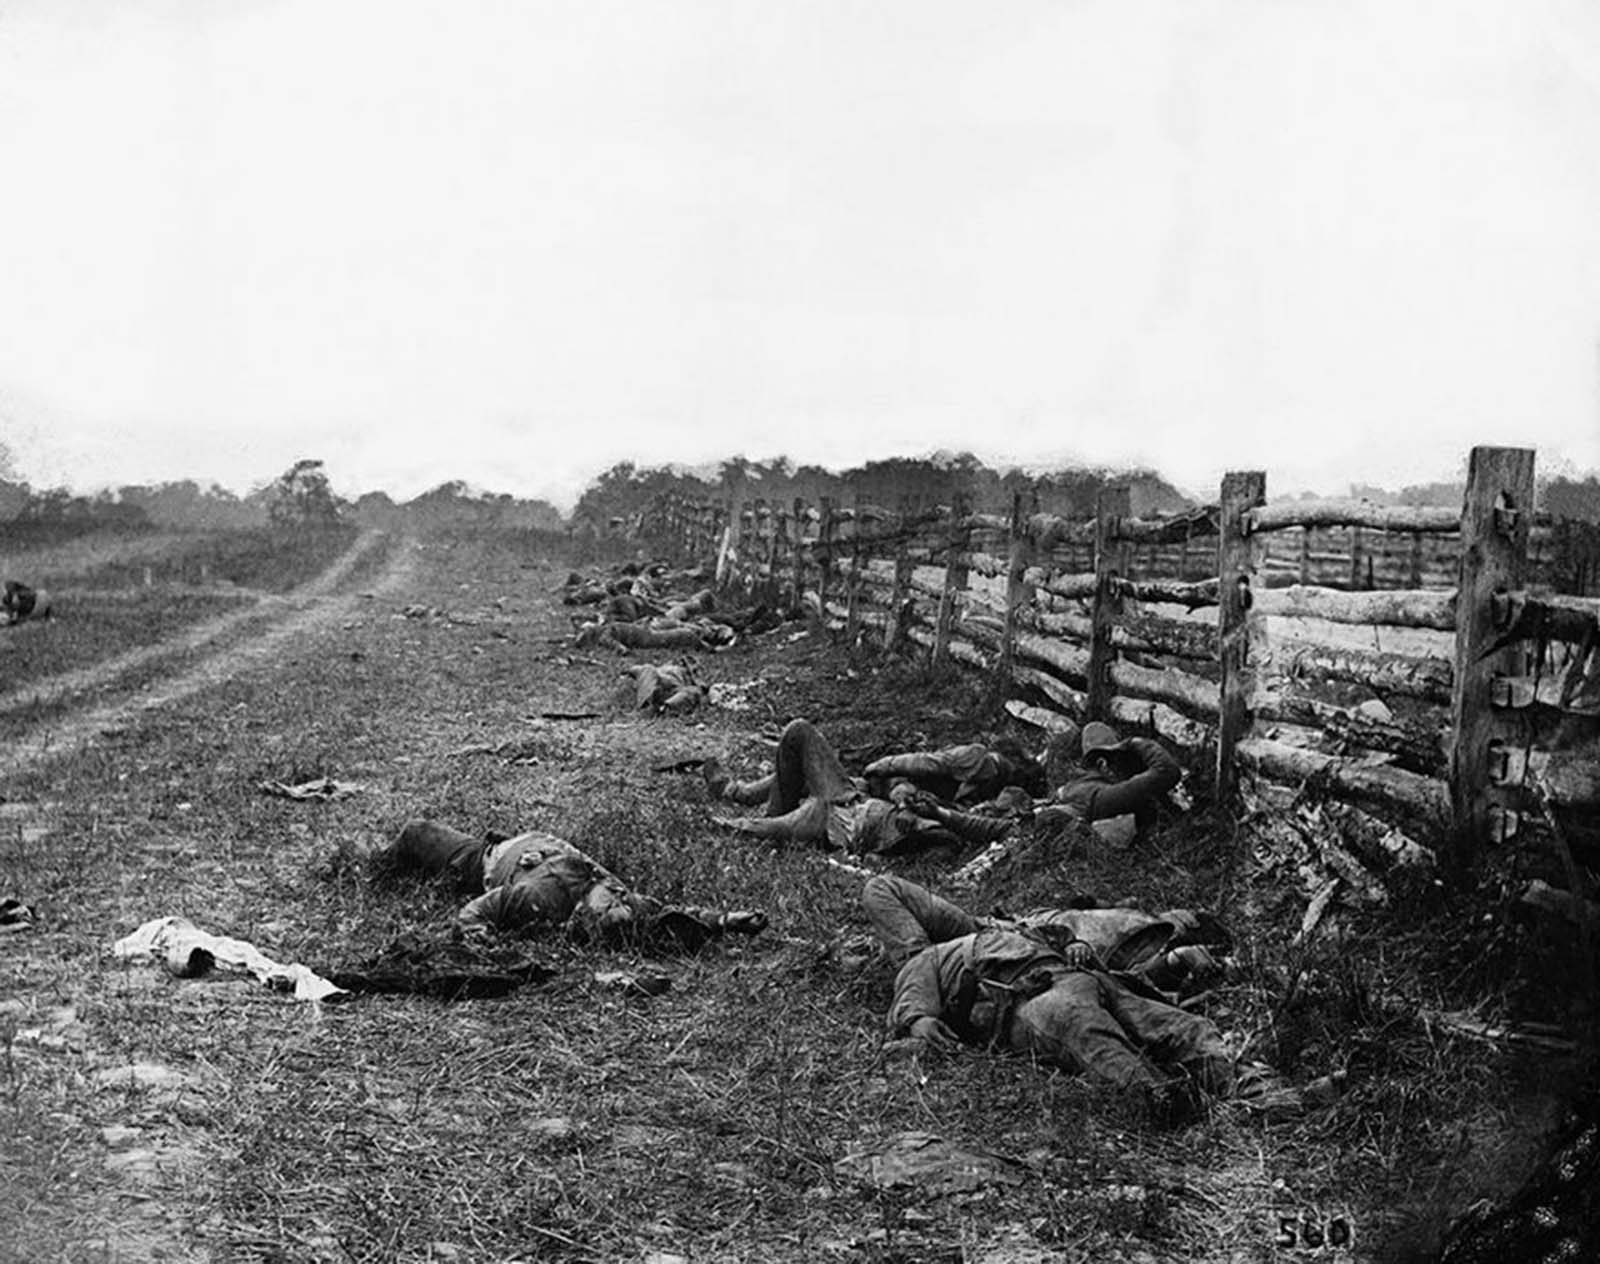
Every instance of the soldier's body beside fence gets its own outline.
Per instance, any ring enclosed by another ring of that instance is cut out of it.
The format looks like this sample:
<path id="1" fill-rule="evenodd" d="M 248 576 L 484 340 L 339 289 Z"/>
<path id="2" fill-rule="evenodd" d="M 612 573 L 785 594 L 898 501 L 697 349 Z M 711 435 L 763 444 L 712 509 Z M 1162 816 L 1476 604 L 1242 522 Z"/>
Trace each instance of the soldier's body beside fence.
<path id="1" fill-rule="evenodd" d="M 432 821 L 412 821 L 379 859 L 390 871 L 452 876 L 460 890 L 476 894 L 456 915 L 462 929 L 525 932 L 565 926 L 595 939 L 691 950 L 722 933 L 755 934 L 766 926 L 765 914 L 749 911 L 723 912 L 692 906 L 670 906 L 634 891 L 602 865 L 563 839 L 533 830 L 508 838 L 476 838 Z"/>
<path id="2" fill-rule="evenodd" d="M 1030 805 L 1032 822 L 1044 826 L 1073 820 L 1087 824 L 1099 838 L 1114 845 L 1130 843 L 1154 827 L 1161 806 L 1182 779 L 1182 767 L 1156 740 L 1138 737 L 1119 740 L 1113 728 L 1101 722 L 1089 722 L 1080 733 L 1074 727 L 1054 738 L 1044 762 L 1052 777 L 1061 781 L 1044 801 Z M 985 877 L 1008 853 L 1008 840 L 1000 839 L 965 864 L 952 878 L 958 885 L 969 885 Z M 1074 748 L 1078 759 L 1067 753 Z"/>
<path id="3" fill-rule="evenodd" d="M 1131 818 L 1128 827 L 1134 837 L 1144 834 L 1155 822 L 1160 803 L 1180 782 L 1183 769 L 1157 741 L 1137 736 L 1119 740 L 1115 731 L 1103 722 L 1089 722 L 1081 733 L 1081 764 L 1050 794 L 1050 805 L 1040 809 L 1039 820 L 1046 821 L 1057 814 L 1092 822 L 1110 821 L 1125 817 Z"/>
<path id="4" fill-rule="evenodd" d="M 1013 739 L 1001 738 L 992 747 L 979 743 L 960 744 L 929 751 L 908 752 L 881 757 L 868 764 L 862 772 L 869 785 L 886 786 L 899 779 L 905 779 L 939 799 L 955 804 L 989 802 L 1006 787 L 1017 787 L 1036 797 L 1045 793 L 1045 768 Z"/>
<path id="5" fill-rule="evenodd" d="M 766 805 L 764 817 L 718 818 L 718 823 L 750 835 L 783 843 L 808 843 L 855 853 L 897 854 L 942 845 L 994 841 L 1009 831 L 1019 814 L 1004 804 L 988 812 L 965 811 L 947 806 L 905 781 L 889 788 L 886 796 L 868 794 L 865 783 L 849 777 L 831 745 L 813 723 L 800 719 L 789 722 L 779 740 L 773 774 L 742 782 L 730 779 L 718 760 L 707 761 L 704 772 L 708 789 L 714 798 L 747 806 Z"/>
<path id="6" fill-rule="evenodd" d="M 1176 1122 L 1195 1108 L 1197 1088 L 1223 1096 L 1245 1086 L 1257 1098 L 1269 1094 L 1278 1109 L 1295 1109 L 1300 1102 L 1294 1091 L 1282 1087 L 1265 1067 L 1239 1076 L 1231 1053 L 1214 1024 L 1171 1003 L 1141 976 L 1107 970 L 1093 947 L 1067 925 L 1059 926 L 1053 939 L 1048 925 L 985 924 L 950 903 L 891 877 L 874 877 L 863 898 L 889 954 L 908 953 L 898 973 L 888 1021 L 891 1035 L 942 1049 L 964 1044 L 1011 1050 L 1072 1071 L 1086 1071 L 1110 1085 L 1140 1093 L 1156 1118 Z"/>

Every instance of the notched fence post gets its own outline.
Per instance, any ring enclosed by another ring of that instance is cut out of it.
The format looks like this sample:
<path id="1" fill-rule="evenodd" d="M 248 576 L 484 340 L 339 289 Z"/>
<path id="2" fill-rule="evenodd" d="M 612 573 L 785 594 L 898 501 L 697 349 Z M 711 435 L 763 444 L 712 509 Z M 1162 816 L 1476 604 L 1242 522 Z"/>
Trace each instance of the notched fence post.
<path id="1" fill-rule="evenodd" d="M 1217 569 L 1219 585 L 1217 651 L 1220 668 L 1220 688 L 1214 792 L 1217 803 L 1225 803 L 1237 785 L 1235 748 L 1248 729 L 1255 664 L 1251 650 L 1254 621 L 1249 614 L 1253 591 L 1253 543 L 1248 532 L 1247 512 L 1265 501 L 1265 474 L 1261 471 L 1238 471 L 1226 473 L 1221 483 Z"/>
<path id="2" fill-rule="evenodd" d="M 1516 643 L 1495 649 L 1495 642 L 1508 630 L 1497 621 L 1509 611 L 1509 602 L 1494 599 L 1525 587 L 1528 569 L 1528 537 L 1533 508 L 1535 453 L 1529 449 L 1475 447 L 1471 453 L 1461 521 L 1461 555 L 1456 603 L 1456 638 L 1451 716 L 1450 796 L 1457 839 L 1466 860 L 1477 854 L 1486 842 L 1503 840 L 1515 832 L 1517 787 L 1496 764 L 1496 750 L 1522 744 L 1520 712 L 1496 705 L 1496 680 L 1522 676 L 1524 652 Z"/>

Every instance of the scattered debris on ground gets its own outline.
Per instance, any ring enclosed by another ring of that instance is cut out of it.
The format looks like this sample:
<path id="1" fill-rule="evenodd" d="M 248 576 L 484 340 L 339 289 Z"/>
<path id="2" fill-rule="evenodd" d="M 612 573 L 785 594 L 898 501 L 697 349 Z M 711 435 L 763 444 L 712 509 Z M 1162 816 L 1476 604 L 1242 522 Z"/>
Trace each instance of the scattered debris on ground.
<path id="1" fill-rule="evenodd" d="M 358 783 L 340 781 L 327 776 L 292 785 L 279 781 L 265 780 L 258 783 L 259 789 L 270 795 L 296 801 L 338 801 L 363 792 L 367 787 Z"/>

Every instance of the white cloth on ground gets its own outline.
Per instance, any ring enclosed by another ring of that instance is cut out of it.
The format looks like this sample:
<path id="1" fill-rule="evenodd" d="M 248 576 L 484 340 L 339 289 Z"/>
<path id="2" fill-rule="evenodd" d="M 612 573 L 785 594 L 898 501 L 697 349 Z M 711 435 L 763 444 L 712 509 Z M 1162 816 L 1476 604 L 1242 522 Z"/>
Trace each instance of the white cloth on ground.
<path id="1" fill-rule="evenodd" d="M 160 960 L 170 972 L 182 978 L 204 973 L 204 966 L 196 960 L 196 953 L 204 953 L 213 965 L 247 973 L 274 990 L 292 992 L 295 999 L 318 1001 L 347 992 L 298 963 L 285 965 L 270 959 L 251 943 L 202 931 L 185 918 L 172 916 L 150 920 L 112 945 L 114 956 L 126 961 Z"/>

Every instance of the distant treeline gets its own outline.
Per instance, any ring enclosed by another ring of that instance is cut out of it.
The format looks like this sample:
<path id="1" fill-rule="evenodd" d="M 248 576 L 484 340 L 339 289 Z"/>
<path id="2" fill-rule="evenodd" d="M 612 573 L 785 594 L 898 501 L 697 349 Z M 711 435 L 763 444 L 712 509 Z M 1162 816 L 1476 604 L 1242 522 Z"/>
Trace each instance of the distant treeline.
<path id="1" fill-rule="evenodd" d="M 152 485 L 131 485 L 79 495 L 60 488 L 34 489 L 24 482 L 0 479 L 0 525 L 71 533 L 105 528 L 198 530 L 276 526 L 297 527 L 350 523 L 365 526 L 424 530 L 463 525 L 559 531 L 566 525 L 559 511 L 546 501 L 519 499 L 510 495 L 475 492 L 462 481 L 447 482 L 410 500 L 397 502 L 384 492 L 369 492 L 352 501 L 334 495 L 320 461 L 302 459 L 277 478 L 242 497 L 214 483 L 205 486 L 189 479 Z"/>
<path id="2" fill-rule="evenodd" d="M 929 506 L 950 503 L 954 494 L 965 494 L 976 512 L 1009 512 L 1016 492 L 1038 497 L 1039 511 L 1067 517 L 1092 516 L 1101 489 L 1112 485 L 1130 487 L 1133 514 L 1143 516 L 1182 512 L 1194 503 L 1156 473 L 1145 469 L 1071 468 L 1033 474 L 1013 467 L 997 471 L 969 453 L 939 453 L 928 457 L 892 458 L 837 472 L 814 465 L 796 465 L 784 456 L 756 462 L 740 456 L 697 470 L 674 466 L 639 467 L 630 462 L 619 463 L 601 474 L 581 496 L 572 514 L 574 528 L 604 533 L 609 526 L 632 520 L 663 492 L 675 492 L 696 500 L 721 498 L 733 503 L 760 501 L 785 506 L 797 498 L 815 504 L 828 497 L 843 507 L 862 502 L 895 511 L 905 501 Z"/>
<path id="3" fill-rule="evenodd" d="M 1541 478 L 1536 486 L 1537 508 L 1556 519 L 1600 522 L 1600 478 L 1593 475 L 1581 480 L 1565 477 Z M 1464 481 L 1446 481 L 1406 486 L 1396 491 L 1365 484 L 1352 484 L 1350 491 L 1352 497 L 1367 499 L 1379 504 L 1456 508 L 1461 507 L 1465 486 Z"/>
<path id="4" fill-rule="evenodd" d="M 976 512 L 1007 513 L 1017 492 L 1037 498 L 1039 511 L 1067 518 L 1092 517 L 1102 488 L 1129 486 L 1132 515 L 1145 518 L 1188 511 L 1195 503 L 1153 470 L 1078 467 L 1039 472 L 991 468 L 970 453 L 938 453 L 924 457 L 896 457 L 841 471 L 794 463 L 783 455 L 759 462 L 738 455 L 708 467 L 614 465 L 595 478 L 580 496 L 569 523 L 550 502 L 474 490 L 461 480 L 447 482 L 404 502 L 376 490 L 351 501 L 333 495 L 321 462 L 306 459 L 242 497 L 218 485 L 185 480 L 75 494 L 61 488 L 35 489 L 25 482 L 0 477 L 0 524 L 35 524 L 42 529 L 91 530 L 99 527 L 201 529 L 343 522 L 386 528 L 426 530 L 455 525 L 555 531 L 574 529 L 601 534 L 632 520 L 663 491 L 695 498 L 788 505 L 798 498 L 817 505 L 825 497 L 846 508 L 860 502 L 895 511 L 905 502 L 949 505 L 957 493 L 965 495 Z M 1600 477 L 1541 479 L 1538 507 L 1556 518 L 1600 523 Z M 1438 482 L 1393 489 L 1353 483 L 1349 494 L 1383 504 L 1460 507 L 1463 491 L 1461 482 Z"/>

